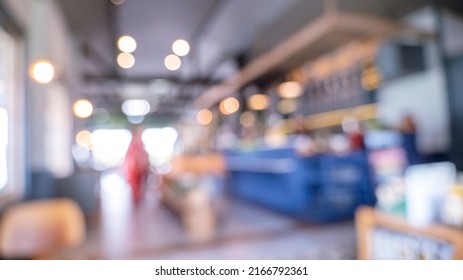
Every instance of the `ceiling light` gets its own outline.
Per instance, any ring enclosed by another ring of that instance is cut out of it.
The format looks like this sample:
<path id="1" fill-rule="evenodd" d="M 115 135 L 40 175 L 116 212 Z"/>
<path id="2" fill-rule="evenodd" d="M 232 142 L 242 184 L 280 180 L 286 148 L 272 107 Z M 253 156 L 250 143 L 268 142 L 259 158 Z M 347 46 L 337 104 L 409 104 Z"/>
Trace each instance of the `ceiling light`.
<path id="1" fill-rule="evenodd" d="M 50 83 L 53 79 L 55 75 L 55 71 L 54 67 L 49 60 L 43 59 L 42 59 L 35 62 L 31 65 L 30 72 L 31 77 L 37 82 L 42 84 L 46 84 Z"/>
<path id="2" fill-rule="evenodd" d="M 278 104 L 278 111 L 283 114 L 289 114 L 294 112 L 298 110 L 299 107 L 297 102 L 293 99 L 283 99 L 285 100 L 281 100 Z"/>
<path id="3" fill-rule="evenodd" d="M 128 121 L 132 124 L 141 124 L 144 120 L 145 116 L 127 116 Z"/>
<path id="4" fill-rule="evenodd" d="M 287 82 L 281 83 L 278 88 L 279 95 L 284 98 L 288 98 L 288 99 L 300 97 L 303 89 L 301 84 L 297 82 L 293 81 L 289 81 Z"/>
<path id="5" fill-rule="evenodd" d="M 172 45 L 172 51 L 178 56 L 184 56 L 188 54 L 190 50 L 190 46 L 188 42 L 186 40 L 180 39 L 178 40 L 176 40 Z"/>
<path id="6" fill-rule="evenodd" d="M 128 69 L 134 66 L 135 62 L 135 59 L 133 55 L 129 53 L 120 53 L 117 58 L 117 62 L 120 67 L 126 69 Z"/>
<path id="7" fill-rule="evenodd" d="M 370 91 L 379 88 L 382 82 L 383 78 L 382 74 L 379 71 L 379 70 L 374 62 L 368 62 L 367 66 L 365 68 L 362 72 L 361 82 L 362 86 L 365 90 Z"/>
<path id="8" fill-rule="evenodd" d="M 121 36 L 118 40 L 117 45 L 121 52 L 130 53 L 131 53 L 136 50 L 137 46 L 137 44 L 134 38 L 130 36 L 124 35 L 126 36 Z"/>
<path id="9" fill-rule="evenodd" d="M 267 96 L 263 94 L 255 94 L 248 98 L 248 107 L 253 110 L 265 110 L 268 106 L 269 101 Z"/>
<path id="10" fill-rule="evenodd" d="M 126 1 L 124 0 L 111 0 L 111 2 L 115 5 L 120 5 L 124 3 Z"/>
<path id="11" fill-rule="evenodd" d="M 231 97 L 226 99 L 221 102 L 219 108 L 222 114 L 227 115 L 235 113 L 239 109 L 240 105 L 238 100 L 235 98 Z"/>
<path id="12" fill-rule="evenodd" d="M 251 112 L 248 111 L 241 114 L 239 121 L 240 120 L 241 125 L 245 127 L 249 127 L 253 126 L 256 120 L 255 115 Z"/>
<path id="13" fill-rule="evenodd" d="M 75 115 L 79 118 L 87 118 L 91 116 L 93 112 L 93 106 L 90 101 L 89 101 L 85 99 L 80 99 L 74 103 L 73 110 Z"/>
<path id="14" fill-rule="evenodd" d="M 165 57 L 164 63 L 166 68 L 171 71 L 175 71 L 179 69 L 181 65 L 181 59 L 177 56 L 173 54 L 171 54 Z"/>
<path id="15" fill-rule="evenodd" d="M 84 131 L 80 131 L 76 136 L 75 140 L 78 145 L 84 147 L 88 149 L 91 149 L 92 145 L 92 143 L 91 139 L 92 133 L 86 130 L 82 130 Z"/>
<path id="16" fill-rule="evenodd" d="M 196 116 L 198 123 L 202 125 L 207 125 L 212 122 L 213 116 L 213 115 L 211 111 L 207 109 L 203 109 L 199 111 Z"/>
<path id="17" fill-rule="evenodd" d="M 150 112 L 150 106 L 149 102 L 143 99 L 130 99 L 132 100 L 128 100 L 124 101 L 121 108 L 124 114 L 131 117 L 145 116 L 146 115 Z"/>

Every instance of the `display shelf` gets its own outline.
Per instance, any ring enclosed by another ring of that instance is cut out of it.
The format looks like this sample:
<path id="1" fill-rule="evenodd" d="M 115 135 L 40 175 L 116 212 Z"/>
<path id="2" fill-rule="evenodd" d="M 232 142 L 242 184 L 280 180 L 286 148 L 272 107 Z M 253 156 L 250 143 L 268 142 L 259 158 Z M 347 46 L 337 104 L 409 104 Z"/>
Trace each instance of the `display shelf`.
<path id="1" fill-rule="evenodd" d="M 171 162 L 172 166 L 172 169 L 169 174 L 174 177 L 187 172 L 192 172 L 196 174 L 206 174 L 223 175 L 226 169 L 225 157 L 221 154 L 217 153 L 215 154 L 191 155 L 180 155 L 173 158 Z"/>
<path id="2" fill-rule="evenodd" d="M 175 184 L 175 179 L 164 175 L 160 191 L 160 202 L 174 213 L 177 214 L 187 234 L 195 241 L 204 241 L 209 239 L 215 235 L 217 215 L 209 196 L 205 191 L 200 188 L 195 188 L 182 192 L 175 192 L 172 186 Z"/>
<path id="3" fill-rule="evenodd" d="M 408 224 L 404 218 L 394 216 L 381 212 L 370 207 L 362 207 L 357 210 L 355 222 L 356 222 L 358 255 L 358 259 L 373 259 L 373 240 L 372 236 L 374 228 L 383 228 L 397 232 L 407 234 L 420 236 L 425 238 L 442 240 L 447 242 L 453 246 L 453 259 L 463 259 L 463 231 L 458 229 L 443 225 L 439 225 L 435 224 L 424 227 L 414 227 Z"/>

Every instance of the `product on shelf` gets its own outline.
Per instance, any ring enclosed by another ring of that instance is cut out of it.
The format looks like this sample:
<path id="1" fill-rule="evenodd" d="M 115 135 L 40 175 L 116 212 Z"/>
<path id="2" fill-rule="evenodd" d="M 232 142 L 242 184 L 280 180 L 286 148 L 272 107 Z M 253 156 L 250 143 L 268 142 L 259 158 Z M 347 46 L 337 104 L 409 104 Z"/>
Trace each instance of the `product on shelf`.
<path id="1" fill-rule="evenodd" d="M 453 245 L 444 240 L 429 237 L 416 234 L 410 234 L 396 231 L 380 227 L 373 228 L 372 239 L 372 253 L 373 259 L 386 260 L 397 260 L 401 259 L 412 260 L 449 260 L 453 258 L 454 253 L 454 249 Z"/>
<path id="2" fill-rule="evenodd" d="M 463 185 L 455 185 L 449 193 L 445 199 L 443 205 L 440 215 L 442 222 L 456 227 L 463 228 Z"/>
<path id="3" fill-rule="evenodd" d="M 424 164 L 411 166 L 407 168 L 405 176 L 406 190 L 407 220 L 411 225 L 418 226 L 424 226 L 439 222 L 439 216 L 446 196 L 455 184 L 456 180 L 456 169 L 453 163 L 447 162 Z"/>

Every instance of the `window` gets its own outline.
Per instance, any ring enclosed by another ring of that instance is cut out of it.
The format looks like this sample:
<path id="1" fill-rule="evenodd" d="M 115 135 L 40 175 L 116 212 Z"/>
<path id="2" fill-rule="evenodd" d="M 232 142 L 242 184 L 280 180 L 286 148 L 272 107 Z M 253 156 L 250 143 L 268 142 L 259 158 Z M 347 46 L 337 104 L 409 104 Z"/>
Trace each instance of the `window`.
<path id="1" fill-rule="evenodd" d="M 7 111 L 4 107 L 0 107 L 0 191 L 6 187 L 8 180 L 8 173 L 7 158 L 8 136 L 8 116 Z"/>
<path id="2" fill-rule="evenodd" d="M 8 181 L 9 174 L 8 161 L 9 124 L 8 121 L 8 96 L 7 89 L 9 81 L 8 80 L 8 67 L 10 66 L 8 62 L 8 55 L 9 49 L 8 43 L 9 39 L 7 34 L 4 30 L 0 28 L 0 192 L 6 188 Z"/>
<path id="3" fill-rule="evenodd" d="M 22 48 L 17 39 L 0 27 L 0 206 L 6 201 L 13 199 L 18 199 L 24 188 L 24 150 L 24 96 L 19 83 L 20 79 L 21 58 L 17 55 L 22 52 Z"/>

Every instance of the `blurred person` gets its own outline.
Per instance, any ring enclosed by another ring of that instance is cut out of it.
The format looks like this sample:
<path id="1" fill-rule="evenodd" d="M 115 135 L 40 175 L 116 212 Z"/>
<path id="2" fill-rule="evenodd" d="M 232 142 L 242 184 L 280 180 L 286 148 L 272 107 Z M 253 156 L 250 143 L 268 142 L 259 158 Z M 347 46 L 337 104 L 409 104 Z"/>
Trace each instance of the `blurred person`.
<path id="1" fill-rule="evenodd" d="M 125 158 L 123 167 L 126 179 L 130 186 L 133 201 L 136 205 L 140 202 L 142 195 L 146 179 L 147 179 L 150 168 L 149 158 L 148 154 L 145 149 L 142 139 L 142 135 L 143 129 L 141 126 L 134 126 L 132 133 L 132 139 L 127 151 Z"/>
<path id="2" fill-rule="evenodd" d="M 410 165 L 417 164 L 421 163 L 421 157 L 417 149 L 416 140 L 416 136 L 417 130 L 416 123 L 414 117 L 410 114 L 405 114 L 402 120 L 400 125 L 399 130 L 402 136 L 403 146 L 406 152 L 408 161 Z"/>
<path id="3" fill-rule="evenodd" d="M 342 127 L 344 132 L 347 136 L 349 140 L 349 144 L 351 152 L 352 151 L 357 151 L 362 150 L 365 148 L 364 141 L 364 136 L 363 131 L 359 122 L 356 118 L 348 116 L 342 121 Z"/>
<path id="4" fill-rule="evenodd" d="M 301 115 L 296 115 L 293 119 L 291 123 L 292 129 L 295 137 L 294 142 L 295 148 L 297 153 L 301 156 L 310 156 L 316 153 L 314 143 L 312 138 L 310 135 L 310 130 L 306 124 L 305 118 Z"/>

